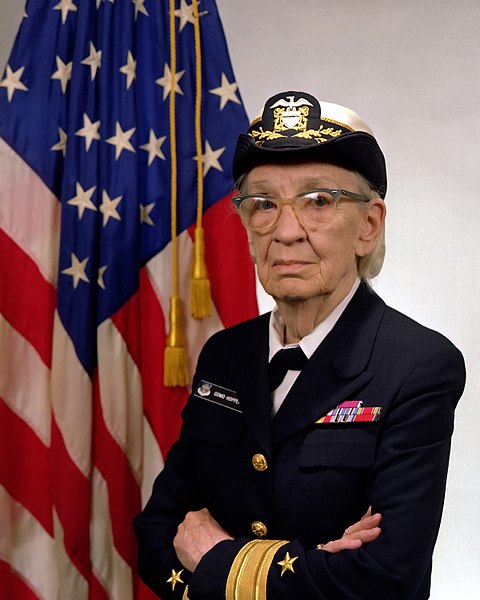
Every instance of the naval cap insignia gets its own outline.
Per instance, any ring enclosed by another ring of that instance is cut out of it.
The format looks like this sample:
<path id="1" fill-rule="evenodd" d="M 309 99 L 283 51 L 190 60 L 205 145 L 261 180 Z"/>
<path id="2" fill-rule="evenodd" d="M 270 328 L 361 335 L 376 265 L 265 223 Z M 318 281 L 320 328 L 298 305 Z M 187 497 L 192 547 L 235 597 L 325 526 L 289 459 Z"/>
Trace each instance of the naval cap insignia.
<path id="1" fill-rule="evenodd" d="M 306 128 L 306 120 L 309 113 L 309 107 L 313 107 L 313 104 L 303 97 L 299 98 L 298 100 L 294 100 L 294 96 L 290 95 L 285 98 L 281 98 L 269 107 L 274 113 L 275 120 L 274 125 L 275 131 L 279 131 L 287 129 L 300 129 L 302 130 Z"/>

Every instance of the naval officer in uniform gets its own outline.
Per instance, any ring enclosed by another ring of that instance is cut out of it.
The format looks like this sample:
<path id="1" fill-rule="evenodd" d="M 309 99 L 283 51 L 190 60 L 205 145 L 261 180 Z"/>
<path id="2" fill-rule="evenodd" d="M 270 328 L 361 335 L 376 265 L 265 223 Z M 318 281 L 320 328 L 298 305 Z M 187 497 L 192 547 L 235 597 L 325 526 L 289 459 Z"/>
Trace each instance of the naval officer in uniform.
<path id="1" fill-rule="evenodd" d="M 321 101 L 304 92 L 288 91 L 267 100 L 263 112 L 239 138 L 232 167 L 239 193 L 232 199 L 245 227 L 260 281 L 277 305 L 272 312 L 211 336 L 200 355 L 178 442 L 173 446 L 147 505 L 134 522 L 139 544 L 139 570 L 143 579 L 162 599 L 195 600 L 426 600 L 429 596 L 432 554 L 441 518 L 455 408 L 465 385 L 463 356 L 444 336 L 424 327 L 386 305 L 373 291 L 368 281 L 378 273 L 383 262 L 386 179 L 385 159 L 371 128 L 350 109 Z"/>

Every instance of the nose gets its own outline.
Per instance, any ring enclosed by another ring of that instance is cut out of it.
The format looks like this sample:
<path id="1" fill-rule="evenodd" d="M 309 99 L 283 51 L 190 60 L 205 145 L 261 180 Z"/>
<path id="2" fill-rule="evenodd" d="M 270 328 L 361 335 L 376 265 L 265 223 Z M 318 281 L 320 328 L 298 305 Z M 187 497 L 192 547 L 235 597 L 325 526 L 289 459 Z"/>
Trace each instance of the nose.
<path id="1" fill-rule="evenodd" d="M 296 214 L 291 204 L 285 204 L 282 208 L 275 227 L 274 234 L 274 239 L 279 242 L 289 244 L 306 239 L 306 231 L 300 223 Z"/>

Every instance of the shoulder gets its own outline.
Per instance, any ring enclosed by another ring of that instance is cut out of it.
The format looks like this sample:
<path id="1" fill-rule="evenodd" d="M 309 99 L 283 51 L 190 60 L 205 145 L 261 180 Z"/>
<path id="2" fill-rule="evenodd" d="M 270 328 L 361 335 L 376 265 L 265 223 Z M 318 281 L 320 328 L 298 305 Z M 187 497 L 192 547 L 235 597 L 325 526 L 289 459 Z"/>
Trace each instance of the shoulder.
<path id="1" fill-rule="evenodd" d="M 419 323 L 413 319 L 387 306 L 378 332 L 375 353 L 377 364 L 388 365 L 387 370 L 392 378 L 394 373 L 403 373 L 406 379 L 421 380 L 421 385 L 431 385 L 435 382 L 446 390 L 454 390 L 454 395 L 457 400 L 461 394 L 465 385 L 466 373 L 464 357 L 458 348 L 444 335 Z"/>
<path id="2" fill-rule="evenodd" d="M 432 350 L 443 350 L 450 353 L 461 355 L 459 349 L 444 335 L 440 332 L 427 327 L 408 316 L 391 307 L 387 306 L 382 321 L 382 326 L 379 333 L 381 338 L 390 340 L 400 350 L 412 352 L 429 349 Z"/>
<path id="3" fill-rule="evenodd" d="M 220 351 L 230 348 L 240 349 L 245 346 L 251 347 L 252 344 L 268 335 L 268 328 L 270 313 L 266 313 L 261 315 L 219 331 L 212 335 L 207 341 L 204 346 L 203 352 Z"/>
<path id="4" fill-rule="evenodd" d="M 378 326 L 376 343 L 388 344 L 392 350 L 403 351 L 413 353 L 418 350 L 442 348 L 453 353 L 461 353 L 448 338 L 440 332 L 427 327 L 396 309 L 386 304 L 380 296 L 374 291 L 370 285 L 363 283 L 360 287 L 351 304 L 350 322 L 359 320 L 363 321 L 363 334 L 367 330 L 376 330 Z"/>
<path id="5" fill-rule="evenodd" d="M 198 359 L 196 373 L 203 372 L 205 368 L 211 369 L 212 365 L 216 370 L 229 369 L 240 362 L 246 362 L 253 353 L 258 356 L 268 352 L 268 338 L 269 312 L 215 333 L 207 340 L 202 349 Z"/>

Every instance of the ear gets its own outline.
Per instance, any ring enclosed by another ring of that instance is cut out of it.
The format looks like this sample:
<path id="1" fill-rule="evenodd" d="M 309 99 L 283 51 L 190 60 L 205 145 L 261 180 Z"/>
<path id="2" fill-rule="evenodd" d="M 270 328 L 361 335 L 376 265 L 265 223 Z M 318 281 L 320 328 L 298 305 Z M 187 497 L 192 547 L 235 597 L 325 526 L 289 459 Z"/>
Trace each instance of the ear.
<path id="1" fill-rule="evenodd" d="M 359 235 L 356 246 L 356 253 L 358 257 L 366 256 L 372 252 L 376 246 L 378 242 L 383 229 L 386 215 L 386 207 L 384 201 L 379 198 L 374 198 L 369 204 L 367 208 L 362 214 L 362 219 L 360 227 Z"/>

